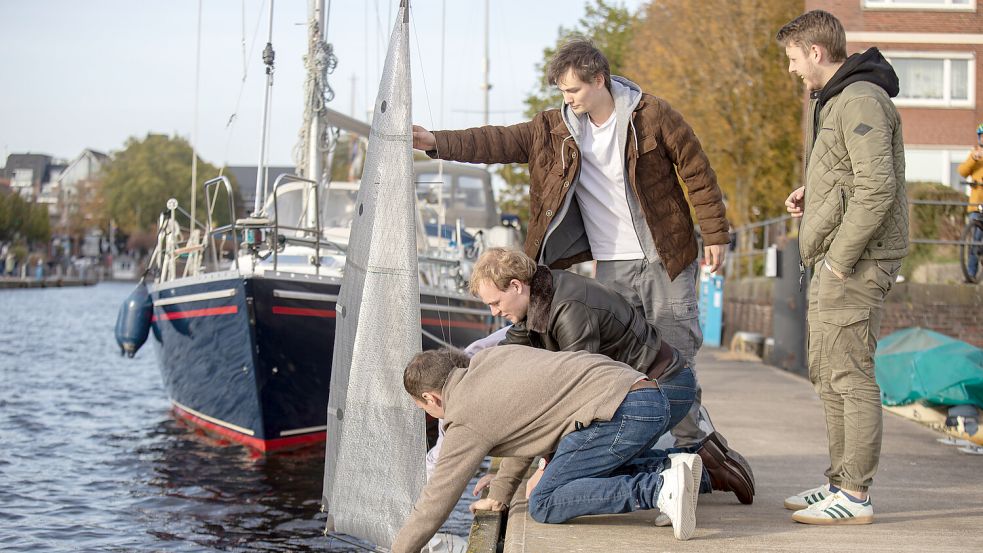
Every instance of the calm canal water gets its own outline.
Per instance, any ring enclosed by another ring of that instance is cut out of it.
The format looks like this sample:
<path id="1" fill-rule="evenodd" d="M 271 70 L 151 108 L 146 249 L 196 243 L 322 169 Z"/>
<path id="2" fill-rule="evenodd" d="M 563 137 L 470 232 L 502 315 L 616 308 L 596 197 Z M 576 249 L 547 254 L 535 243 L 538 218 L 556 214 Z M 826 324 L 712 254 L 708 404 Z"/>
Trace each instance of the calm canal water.
<path id="1" fill-rule="evenodd" d="M 214 551 L 360 551 L 323 535 L 323 517 L 319 514 L 323 464 L 323 448 L 288 455 L 258 456 L 239 446 L 217 443 L 172 418 L 150 340 L 134 359 L 120 358 L 113 334 L 116 311 L 133 284 L 103 283 L 93 287 L 27 290 L 0 290 L 0 551 L 164 551 L 187 552 Z M 466 536 L 470 525 L 467 491 L 444 530 Z"/>

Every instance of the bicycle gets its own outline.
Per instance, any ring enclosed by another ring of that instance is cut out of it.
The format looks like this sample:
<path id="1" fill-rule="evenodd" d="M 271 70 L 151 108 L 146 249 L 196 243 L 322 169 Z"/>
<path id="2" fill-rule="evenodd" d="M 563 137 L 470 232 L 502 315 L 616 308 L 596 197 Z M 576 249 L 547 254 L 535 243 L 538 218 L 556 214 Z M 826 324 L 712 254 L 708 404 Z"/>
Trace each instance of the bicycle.
<path id="1" fill-rule="evenodd" d="M 977 212 L 971 215 L 961 234 L 959 250 L 960 254 L 960 266 L 967 283 L 975 284 L 983 278 L 983 270 L 981 270 L 981 262 L 983 262 L 983 204 L 977 206 Z"/>

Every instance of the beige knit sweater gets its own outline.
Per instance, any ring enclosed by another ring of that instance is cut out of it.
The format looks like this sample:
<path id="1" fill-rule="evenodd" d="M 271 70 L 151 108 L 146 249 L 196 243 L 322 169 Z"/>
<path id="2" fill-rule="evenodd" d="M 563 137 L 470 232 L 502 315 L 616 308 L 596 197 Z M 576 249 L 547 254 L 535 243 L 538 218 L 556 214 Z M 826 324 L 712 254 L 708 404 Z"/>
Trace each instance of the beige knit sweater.
<path id="1" fill-rule="evenodd" d="M 418 553 L 444 522 L 483 460 L 488 455 L 520 459 L 506 459 L 490 487 L 489 497 L 505 504 L 510 500 L 531 457 L 553 453 L 562 437 L 575 429 L 577 421 L 586 426 L 595 420 L 609 421 L 640 374 L 632 368 L 602 355 L 583 352 L 553 352 L 521 346 L 508 345 L 485 349 L 472 359 L 469 368 L 453 370 L 442 391 L 445 411 L 445 434 L 440 456 L 433 474 L 399 533 L 392 548 L 393 553 Z"/>

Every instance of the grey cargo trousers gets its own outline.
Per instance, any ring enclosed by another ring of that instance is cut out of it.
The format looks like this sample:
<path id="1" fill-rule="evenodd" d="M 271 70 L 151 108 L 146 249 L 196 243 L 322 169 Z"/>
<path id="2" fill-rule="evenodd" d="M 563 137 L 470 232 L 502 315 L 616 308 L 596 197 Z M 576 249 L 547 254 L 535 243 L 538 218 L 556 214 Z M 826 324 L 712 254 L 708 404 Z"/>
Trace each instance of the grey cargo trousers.
<path id="1" fill-rule="evenodd" d="M 661 261 L 650 263 L 645 259 L 620 261 L 598 261 L 596 265 L 596 279 L 615 290 L 644 313 L 649 323 L 656 327 L 663 339 L 678 350 L 690 367 L 696 372 L 695 357 L 703 342 L 703 336 L 700 328 L 696 287 L 698 268 L 697 261 L 693 262 L 680 273 L 675 280 L 670 280 L 667 272 Z M 675 438 L 677 447 L 690 447 L 702 442 L 706 435 L 699 425 L 702 390 L 697 379 L 695 400 L 687 416 L 670 431 Z"/>

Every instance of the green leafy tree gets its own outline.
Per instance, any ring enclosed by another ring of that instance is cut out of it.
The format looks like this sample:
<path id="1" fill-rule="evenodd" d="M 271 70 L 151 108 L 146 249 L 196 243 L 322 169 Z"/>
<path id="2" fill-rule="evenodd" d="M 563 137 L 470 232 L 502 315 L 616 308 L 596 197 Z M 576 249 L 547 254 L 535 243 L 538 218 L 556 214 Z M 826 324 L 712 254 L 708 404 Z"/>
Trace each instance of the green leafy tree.
<path id="1" fill-rule="evenodd" d="M 26 242 L 28 247 L 43 245 L 50 241 L 51 231 L 48 211 L 45 205 L 29 202 L 16 193 L 4 194 L 0 193 L 0 242 Z"/>
<path id="2" fill-rule="evenodd" d="M 347 181 L 351 165 L 353 141 L 358 139 L 355 135 L 345 134 L 335 143 L 333 151 L 331 155 L 331 181 Z"/>
<path id="3" fill-rule="evenodd" d="M 612 74 L 622 74 L 632 45 L 633 32 L 638 19 L 636 15 L 619 3 L 603 0 L 595 0 L 593 4 L 585 4 L 584 14 L 573 28 L 560 27 L 555 45 L 543 49 L 543 60 L 536 65 L 539 78 L 532 93 L 525 100 L 525 115 L 531 118 L 541 111 L 561 107 L 562 96 L 555 86 L 549 84 L 546 73 L 549 61 L 563 43 L 575 36 L 589 37 L 608 59 Z M 497 174 L 507 183 L 499 196 L 499 205 L 502 212 L 517 214 L 524 227 L 528 223 L 529 209 L 529 174 L 526 164 L 508 164 L 500 167 Z"/>
<path id="4" fill-rule="evenodd" d="M 594 43 L 607 57 L 612 74 L 622 75 L 632 42 L 634 26 L 638 20 L 636 15 L 621 4 L 603 0 L 595 0 L 595 4 L 585 4 L 585 13 L 573 28 L 560 27 L 555 45 L 543 49 L 543 60 L 535 66 L 539 75 L 536 88 L 525 100 L 526 108 L 525 113 L 528 118 L 547 109 L 558 108 L 562 103 L 562 96 L 554 85 L 549 85 L 547 75 L 548 63 L 561 45 L 572 37 L 583 36 L 591 39 Z"/>
<path id="5" fill-rule="evenodd" d="M 149 134 L 143 139 L 130 138 L 122 151 L 115 152 L 111 161 L 105 166 L 100 191 L 101 199 L 98 204 L 103 211 L 101 217 L 104 221 L 115 220 L 118 227 L 124 234 L 131 235 L 155 232 L 159 214 L 164 210 L 168 199 L 175 198 L 184 210 L 191 211 L 191 190 L 189 184 L 191 177 L 192 148 L 185 139 L 158 134 Z M 199 158 L 197 165 L 197 202 L 196 215 L 198 222 L 206 219 L 206 204 L 203 193 L 203 183 L 219 174 L 217 168 Z M 224 189 L 219 193 L 213 215 L 217 225 L 229 223 Z M 235 205 L 239 204 L 237 186 L 233 176 L 226 175 L 232 182 Z M 188 223 L 183 217 L 178 217 L 183 226 Z"/>
<path id="6" fill-rule="evenodd" d="M 505 187 L 498 193 L 498 203 L 501 212 L 518 216 L 523 228 L 528 222 L 530 213 L 529 190 L 529 175 L 525 165 L 515 164 L 507 164 L 498 169 L 498 174 L 505 182 Z"/>

